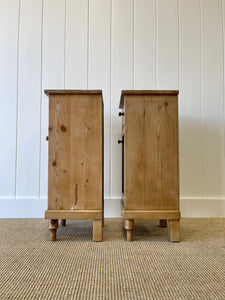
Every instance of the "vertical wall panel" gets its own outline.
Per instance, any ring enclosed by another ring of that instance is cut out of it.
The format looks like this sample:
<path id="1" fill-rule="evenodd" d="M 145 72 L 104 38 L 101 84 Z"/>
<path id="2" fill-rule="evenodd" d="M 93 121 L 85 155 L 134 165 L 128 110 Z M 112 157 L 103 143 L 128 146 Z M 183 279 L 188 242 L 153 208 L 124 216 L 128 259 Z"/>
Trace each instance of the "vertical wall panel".
<path id="1" fill-rule="evenodd" d="M 135 75 L 134 84 L 134 89 L 156 89 L 156 25 L 156 20 L 155 16 L 156 8 L 156 0 L 134 0 L 134 64 Z"/>
<path id="2" fill-rule="evenodd" d="M 203 57 L 203 128 L 203 142 L 204 176 L 204 196 L 224 196 L 225 189 L 224 166 L 224 144 L 223 109 L 223 50 L 222 27 L 222 17 L 221 0 L 204 0 L 202 3 L 202 35 Z"/>
<path id="3" fill-rule="evenodd" d="M 19 86 L 18 91 L 18 132 L 17 137 L 18 141 L 17 154 L 17 188 L 16 195 L 20 197 L 22 196 L 39 197 L 39 161 L 40 139 L 40 112 L 41 90 L 41 37 L 42 15 L 42 0 L 21 0 L 19 42 L 19 58 L 18 81 Z"/>
<path id="4" fill-rule="evenodd" d="M 201 14 L 200 5 L 200 1 L 192 0 L 182 0 L 180 3 L 180 83 L 179 87 L 180 91 L 179 97 L 180 135 L 180 191 L 182 196 L 194 197 L 195 196 L 200 197 L 203 195 L 203 191 L 202 146 L 202 92 L 201 45 L 201 22 L 200 18 Z"/>
<path id="5" fill-rule="evenodd" d="M 133 12 L 133 1 L 127 0 L 119 1 L 121 0 L 114 0 L 112 8 L 112 89 L 111 112 L 112 116 L 111 121 L 112 130 L 111 141 L 111 149 L 112 153 L 111 166 L 111 195 L 116 196 L 121 195 L 121 144 L 117 145 L 117 140 L 121 138 L 121 120 L 118 116 L 118 110 L 121 92 L 121 90 L 129 89 L 133 89 Z"/>
<path id="6" fill-rule="evenodd" d="M 2 143 L 0 159 L 0 187 L 1 209 L 7 206 L 5 198 L 17 199 L 17 204 L 25 198 L 47 197 L 47 179 L 48 143 L 44 140 L 48 132 L 48 98 L 43 94 L 43 89 L 103 89 L 105 111 L 105 196 L 114 198 L 121 196 L 121 146 L 116 143 L 121 137 L 121 119 L 117 116 L 121 90 L 128 89 L 179 89 L 180 143 L 180 178 L 181 196 L 189 215 L 191 210 L 187 209 L 195 203 L 195 207 L 199 208 L 201 199 L 207 199 L 205 211 L 209 212 L 215 199 L 224 199 L 225 190 L 224 107 L 224 52 L 225 12 L 225 0 L 81 0 L 0 0 L 0 89 L 1 93 L 0 132 Z M 200 200 L 190 202 L 190 198 Z"/>
<path id="7" fill-rule="evenodd" d="M 87 89 L 87 73 L 88 37 L 88 0 L 66 0 L 66 23 L 65 40 L 66 44 L 65 55 L 65 88 L 70 89 Z"/>
<path id="8" fill-rule="evenodd" d="M 42 89 L 64 89 L 64 41 L 65 19 L 65 0 L 44 0 L 43 17 L 43 42 L 42 65 Z M 48 134 L 48 97 L 43 94 L 42 100 L 41 141 L 41 167 L 40 174 L 41 178 L 40 187 L 40 193 L 41 197 L 47 197 L 47 177 L 48 145 L 45 138 Z"/>
<path id="9" fill-rule="evenodd" d="M 0 3 L 0 87 L 1 95 L 0 124 L 1 147 L 0 164 L 0 197 L 13 197 L 15 192 L 15 174 L 16 166 L 15 162 L 16 152 L 16 134 L 17 112 L 17 57 L 18 35 L 19 7 L 19 0 L 1 0 Z"/>
<path id="10" fill-rule="evenodd" d="M 157 88 L 166 90 L 167 89 L 178 89 L 178 0 L 165 1 L 163 0 L 158 0 L 157 3 L 158 7 L 157 8 L 157 62 Z"/>
<path id="11" fill-rule="evenodd" d="M 90 0 L 89 15 L 90 16 L 89 23 L 89 69 L 89 89 L 99 89 L 103 90 L 104 112 L 104 181 L 104 191 L 105 197 L 109 198 L 109 182 L 110 176 L 109 172 L 110 168 L 110 135 L 111 131 L 110 126 L 110 61 L 110 10 L 111 6 L 110 4 L 110 0 Z"/>

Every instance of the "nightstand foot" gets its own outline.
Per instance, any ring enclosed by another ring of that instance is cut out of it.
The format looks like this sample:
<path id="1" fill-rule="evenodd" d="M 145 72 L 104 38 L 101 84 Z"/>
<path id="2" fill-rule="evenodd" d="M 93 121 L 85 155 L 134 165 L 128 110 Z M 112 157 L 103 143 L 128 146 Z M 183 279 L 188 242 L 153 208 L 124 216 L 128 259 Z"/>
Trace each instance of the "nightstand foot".
<path id="1" fill-rule="evenodd" d="M 51 241 L 56 241 L 56 236 L 58 225 L 58 220 L 54 219 L 50 219 L 52 220 L 49 220 L 49 226 Z"/>
<path id="2" fill-rule="evenodd" d="M 133 229 L 135 228 L 134 224 L 134 220 L 124 220 L 124 228 L 126 231 L 127 237 L 127 241 L 133 241 Z"/>
<path id="3" fill-rule="evenodd" d="M 169 220 L 169 234 L 171 242 L 180 242 L 180 220 Z"/>
<path id="4" fill-rule="evenodd" d="M 66 219 L 62 219 L 61 221 L 61 225 L 64 226 L 66 226 Z"/>
<path id="5" fill-rule="evenodd" d="M 165 219 L 161 219 L 159 222 L 159 226 L 162 227 L 167 227 L 167 220 Z"/>
<path id="6" fill-rule="evenodd" d="M 102 241 L 103 237 L 103 220 L 93 220 L 93 241 Z"/>

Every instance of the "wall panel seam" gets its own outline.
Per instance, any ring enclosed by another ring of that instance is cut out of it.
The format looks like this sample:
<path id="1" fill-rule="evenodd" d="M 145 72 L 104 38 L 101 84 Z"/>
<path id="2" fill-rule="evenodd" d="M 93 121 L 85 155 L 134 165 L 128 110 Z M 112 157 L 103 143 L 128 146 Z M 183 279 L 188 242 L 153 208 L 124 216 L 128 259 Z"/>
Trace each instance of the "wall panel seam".
<path id="1" fill-rule="evenodd" d="M 222 18 L 222 45 L 223 49 L 222 53 L 223 53 L 222 57 L 223 61 L 223 70 L 222 74 L 223 78 L 223 96 L 222 94 L 223 100 L 223 154 L 225 158 L 225 109 L 224 100 L 225 92 L 224 77 L 225 69 L 224 56 L 225 46 L 224 41 L 225 43 L 224 32 L 224 0 L 221 0 L 221 4 Z"/>
<path id="2" fill-rule="evenodd" d="M 158 0 L 155 0 L 155 88 L 157 91 L 158 85 Z"/>
<path id="3" fill-rule="evenodd" d="M 67 22 L 66 24 L 67 17 L 66 19 L 67 11 L 67 0 L 65 0 L 65 4 L 64 9 L 65 9 L 64 16 L 64 90 L 66 87 L 66 30 L 67 28 L 66 26 Z"/>
<path id="4" fill-rule="evenodd" d="M 202 160 L 202 196 L 203 200 L 205 196 L 204 183 L 204 160 L 204 146 L 203 148 L 204 140 L 204 98 L 203 85 L 204 81 L 203 74 L 204 69 L 203 62 L 203 20 L 203 5 L 202 0 L 198 0 L 200 1 L 200 38 L 201 56 L 201 150 L 202 156 L 201 154 Z"/>
<path id="5" fill-rule="evenodd" d="M 16 94 L 17 92 L 16 105 L 16 136 L 15 155 L 15 187 L 14 194 L 16 199 L 17 193 L 17 174 L 18 168 L 17 164 L 18 162 L 18 118 L 19 110 L 18 112 L 19 90 L 19 62 L 20 50 L 19 52 L 20 44 L 20 24 L 21 6 L 21 0 L 19 0 L 19 4 L 18 19 L 18 26 L 17 49 L 17 89 Z"/>
<path id="6" fill-rule="evenodd" d="M 89 50 L 90 42 L 90 0 L 88 0 L 88 5 L 87 20 L 87 91 L 89 87 L 89 58 L 90 48 Z"/>
<path id="7" fill-rule="evenodd" d="M 180 38 L 180 28 L 181 24 L 180 15 L 180 0 L 178 0 L 178 91 L 180 88 L 180 68 L 181 56 L 180 53 L 181 55 L 180 51 L 181 53 Z"/>
<path id="8" fill-rule="evenodd" d="M 135 89 L 135 0 L 133 0 L 133 89 Z"/>
<path id="9" fill-rule="evenodd" d="M 112 195 L 112 23 L 113 5 L 113 0 L 110 0 L 110 117 L 109 132 L 110 136 L 109 141 L 109 154 L 110 164 L 109 169 L 110 167 L 109 174 L 109 192 L 110 198 Z"/>
<path id="10" fill-rule="evenodd" d="M 43 20 L 44 4 L 44 0 L 42 0 L 42 7 L 41 24 L 41 70 L 40 74 L 41 76 L 40 81 L 41 79 L 40 86 L 40 137 L 39 154 L 39 197 L 40 199 L 41 191 L 41 160 L 42 156 L 41 155 L 42 147 L 41 143 L 42 139 L 42 103 L 43 99 L 42 95 L 43 81 Z"/>

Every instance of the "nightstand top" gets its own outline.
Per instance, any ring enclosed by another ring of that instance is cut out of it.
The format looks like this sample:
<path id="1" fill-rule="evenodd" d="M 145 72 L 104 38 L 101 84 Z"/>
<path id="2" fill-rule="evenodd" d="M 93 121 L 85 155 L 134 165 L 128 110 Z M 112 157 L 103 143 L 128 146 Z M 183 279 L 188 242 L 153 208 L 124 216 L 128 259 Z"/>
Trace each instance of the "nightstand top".
<path id="1" fill-rule="evenodd" d="M 44 92 L 47 96 L 62 95 L 99 95 L 101 96 L 102 104 L 104 107 L 103 98 L 102 90 L 70 90 L 64 89 L 58 90 L 54 89 L 56 90 L 44 90 Z"/>
<path id="2" fill-rule="evenodd" d="M 45 94 L 48 96 L 53 95 L 70 94 L 89 94 L 94 95 L 98 94 L 102 95 L 102 90 L 70 90 L 63 89 L 59 90 L 44 90 Z"/>
<path id="3" fill-rule="evenodd" d="M 179 91 L 177 90 L 122 90 L 121 95 L 119 108 L 123 108 L 124 106 L 124 96 L 129 95 L 178 95 L 179 93 Z"/>

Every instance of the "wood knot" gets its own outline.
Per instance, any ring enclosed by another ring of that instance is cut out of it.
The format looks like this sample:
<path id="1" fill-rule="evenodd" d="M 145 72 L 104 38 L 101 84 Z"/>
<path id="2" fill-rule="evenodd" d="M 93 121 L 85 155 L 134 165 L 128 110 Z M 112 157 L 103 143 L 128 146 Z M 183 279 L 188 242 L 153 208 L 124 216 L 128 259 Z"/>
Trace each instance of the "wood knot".
<path id="1" fill-rule="evenodd" d="M 60 128 L 62 132 L 65 132 L 66 131 L 66 127 L 63 125 L 62 124 Z"/>
<path id="2" fill-rule="evenodd" d="M 55 160 L 52 162 L 52 166 L 56 166 L 56 164 L 57 164 Z"/>
<path id="3" fill-rule="evenodd" d="M 52 131 L 53 128 L 51 127 L 49 127 L 49 131 Z"/>

